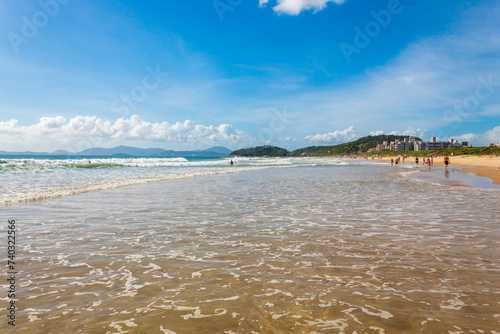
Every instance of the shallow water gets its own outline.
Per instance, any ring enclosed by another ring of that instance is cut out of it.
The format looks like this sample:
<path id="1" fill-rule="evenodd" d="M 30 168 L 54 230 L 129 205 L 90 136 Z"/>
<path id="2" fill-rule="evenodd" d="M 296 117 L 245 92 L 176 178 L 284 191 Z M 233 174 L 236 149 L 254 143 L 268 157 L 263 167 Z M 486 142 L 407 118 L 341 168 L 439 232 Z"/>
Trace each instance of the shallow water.
<path id="1" fill-rule="evenodd" d="M 412 166 L 411 169 L 419 172 L 416 173 L 411 173 L 410 177 L 429 182 L 445 185 L 473 187 L 487 189 L 493 189 L 500 190 L 500 185 L 493 183 L 491 179 L 484 177 L 479 177 L 474 173 L 467 173 L 467 170 L 472 167 L 453 167 L 446 169 L 443 167 L 434 167 L 430 168 L 424 167 L 417 167 Z"/>
<path id="2" fill-rule="evenodd" d="M 8 157 L 2 158 L 0 166 L 0 207 L 20 203 L 107 189 L 111 189 L 123 186 L 198 176 L 239 172 L 258 169 L 300 166 L 329 165 L 347 164 L 340 159 L 322 158 L 251 158 L 243 157 L 233 158 L 235 166 L 230 166 L 230 158 L 196 157 L 152 158 L 144 157 L 127 158 L 105 157 L 78 158 L 69 156 Z"/>
<path id="3" fill-rule="evenodd" d="M 16 219 L 18 227 L 18 285 L 19 307 L 16 330 L 10 330 L 5 323 L 0 326 L 11 333 L 308 333 L 500 333 L 500 192 L 495 190 L 442 186 L 404 177 L 399 169 L 373 165 L 354 164 L 347 166 L 323 166 L 260 170 L 150 183 L 93 192 L 4 208 L 5 219 Z M 6 311 L 2 306 L 0 316 L 5 319 Z"/>

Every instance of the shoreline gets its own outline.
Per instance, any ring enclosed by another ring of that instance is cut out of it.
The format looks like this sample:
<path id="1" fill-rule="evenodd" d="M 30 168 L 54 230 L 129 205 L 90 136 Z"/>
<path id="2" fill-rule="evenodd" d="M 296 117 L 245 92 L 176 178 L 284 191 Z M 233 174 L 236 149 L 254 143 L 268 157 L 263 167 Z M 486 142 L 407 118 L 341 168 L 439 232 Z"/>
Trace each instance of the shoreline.
<path id="1" fill-rule="evenodd" d="M 450 167 L 472 167 L 470 168 L 460 168 L 459 172 L 468 173 L 473 173 L 480 177 L 485 177 L 491 180 L 493 184 L 500 185 L 500 156 L 449 156 L 450 160 Z M 443 157 L 434 157 L 433 167 L 444 167 Z M 407 157 L 404 165 L 412 164 L 415 165 L 415 157 Z M 391 157 L 384 157 L 381 159 L 376 159 L 373 161 L 378 161 L 386 163 L 390 163 Z M 422 157 L 419 157 L 420 164 L 418 165 L 423 167 L 422 162 Z"/>

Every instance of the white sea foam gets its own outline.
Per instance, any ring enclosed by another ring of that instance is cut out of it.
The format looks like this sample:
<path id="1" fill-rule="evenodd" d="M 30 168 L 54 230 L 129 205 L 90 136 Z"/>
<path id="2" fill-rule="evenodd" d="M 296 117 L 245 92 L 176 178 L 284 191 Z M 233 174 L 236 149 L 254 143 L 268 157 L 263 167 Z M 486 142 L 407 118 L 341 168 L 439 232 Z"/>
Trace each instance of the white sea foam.
<path id="1" fill-rule="evenodd" d="M 253 158 L 241 157 L 233 158 L 234 166 L 229 166 L 229 158 L 201 159 L 189 159 L 182 157 L 174 158 L 93 158 L 90 162 L 86 159 L 1 159 L 7 163 L 0 164 L 0 182 L 2 189 L 0 196 L 0 206 L 12 205 L 16 203 L 29 202 L 57 197 L 73 195 L 92 191 L 117 188 L 118 187 L 184 178 L 239 172 L 265 168 L 275 168 L 326 165 L 344 165 L 348 163 L 338 159 L 324 158 Z"/>
<path id="2" fill-rule="evenodd" d="M 432 326 L 439 326 L 444 333 L 459 325 L 464 332 L 491 332 L 498 327 L 499 312 L 490 311 L 500 304 L 500 294 L 495 293 L 500 265 L 497 254 L 500 239 L 498 225 L 498 198 L 486 191 L 448 187 L 444 189 L 398 177 L 391 167 L 365 166 L 357 162 L 351 167 L 289 168 L 244 166 L 239 168 L 256 172 L 197 178 L 89 193 L 80 197 L 64 198 L 41 205 L 20 205 L 4 208 L 6 215 L 22 222 L 23 239 L 31 245 L 23 255 L 24 297 L 32 309 L 26 311 L 25 332 L 34 332 L 43 327 L 49 331 L 55 319 L 60 327 L 76 333 L 76 325 L 89 332 L 239 332 L 308 332 L 361 333 L 360 327 L 373 333 L 412 332 L 432 332 Z M 193 194 L 205 187 L 209 190 L 202 193 L 199 200 L 193 201 Z M 105 174 L 125 167 L 105 169 Z M 97 168 L 87 173 L 100 175 Z"/>

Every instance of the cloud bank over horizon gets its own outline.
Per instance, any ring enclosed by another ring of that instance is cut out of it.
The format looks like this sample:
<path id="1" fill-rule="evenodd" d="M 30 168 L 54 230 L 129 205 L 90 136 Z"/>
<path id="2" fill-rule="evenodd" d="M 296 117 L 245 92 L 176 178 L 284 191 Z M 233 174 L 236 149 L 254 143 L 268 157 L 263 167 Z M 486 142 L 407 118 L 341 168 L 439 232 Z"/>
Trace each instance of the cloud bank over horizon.
<path id="1" fill-rule="evenodd" d="M 458 135 L 454 138 L 460 141 L 466 141 L 470 143 L 482 143 L 482 145 L 486 145 L 491 143 L 495 145 L 500 144 L 500 126 L 493 127 L 494 128 L 483 133 L 478 134 L 470 133 Z"/>
<path id="2" fill-rule="evenodd" d="M 242 131 L 235 129 L 229 124 L 211 125 L 207 126 L 193 123 L 189 120 L 172 124 L 165 122 L 152 123 L 144 121 L 136 114 L 127 119 L 120 118 L 113 122 L 103 120 L 95 116 L 78 116 L 71 118 L 67 123 L 65 118 L 61 116 L 49 117 L 41 117 L 37 124 L 25 126 L 20 126 L 18 120 L 13 119 L 6 122 L 0 122 L 0 141 L 8 143 L 10 138 L 23 138 L 23 143 L 11 143 L 13 150 L 27 150 L 32 149 L 32 143 L 37 143 L 37 148 L 53 149 L 69 149 L 73 152 L 80 151 L 81 146 L 95 147 L 97 144 L 106 146 L 110 143 L 125 143 L 136 142 L 143 145 L 147 143 L 186 144 L 196 144 L 202 142 L 206 145 L 225 144 L 234 144 L 239 143 L 247 139 L 248 135 Z M 59 147 L 62 143 L 65 147 Z"/>
<path id="3" fill-rule="evenodd" d="M 67 121 L 63 116 L 47 117 L 41 117 L 38 123 L 24 126 L 19 125 L 19 120 L 0 121 L 0 150 L 9 151 L 46 151 L 50 152 L 60 149 L 77 152 L 94 147 L 111 147 L 121 145 L 138 146 L 144 148 L 158 147 L 177 150 L 206 148 L 216 145 L 227 146 L 232 149 L 237 149 L 269 144 L 283 147 L 290 150 L 313 145 L 334 145 L 351 141 L 370 135 L 374 136 L 384 134 L 416 136 L 428 141 L 432 134 L 425 129 L 409 127 L 405 130 L 395 130 L 388 132 L 381 130 L 374 130 L 368 133 L 358 132 L 353 124 L 343 130 L 336 130 L 326 133 L 320 133 L 298 137 L 281 137 L 270 141 L 255 137 L 228 124 L 212 125 L 200 125 L 188 120 L 171 124 L 167 122 L 159 122 L 153 123 L 145 121 L 136 114 L 127 119 L 119 118 L 112 122 L 104 120 L 95 116 L 75 116 Z M 462 141 L 467 141 L 475 145 L 483 145 L 500 142 L 500 125 L 483 133 L 472 133 L 458 134 L 452 138 Z M 447 141 L 445 137 L 437 139 Z"/>

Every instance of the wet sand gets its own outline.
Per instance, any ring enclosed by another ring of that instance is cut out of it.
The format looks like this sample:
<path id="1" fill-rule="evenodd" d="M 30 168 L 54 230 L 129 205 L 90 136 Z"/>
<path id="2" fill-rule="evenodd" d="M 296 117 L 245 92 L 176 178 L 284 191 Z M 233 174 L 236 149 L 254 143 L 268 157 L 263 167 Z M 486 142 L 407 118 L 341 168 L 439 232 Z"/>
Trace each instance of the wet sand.
<path id="1" fill-rule="evenodd" d="M 451 167 L 476 167 L 472 168 L 460 169 L 460 172 L 473 173 L 480 177 L 485 177 L 491 179 L 494 184 L 500 185 L 500 157 L 496 156 L 450 156 Z M 444 167 L 443 157 L 434 157 L 433 167 Z M 406 159 L 404 166 L 415 165 L 415 157 L 410 157 Z M 390 157 L 384 157 L 384 158 L 376 161 L 390 162 Z M 421 156 L 419 159 L 421 168 L 422 166 L 423 168 Z"/>
<path id="2" fill-rule="evenodd" d="M 19 235 L 19 255 L 18 315 L 16 328 L 2 327 L 5 333 L 348 333 L 497 333 L 500 323 L 500 283 L 498 279 L 500 242 L 498 192 L 475 188 L 441 186 L 404 177 L 406 169 L 364 164 L 274 169 L 198 177 L 130 186 L 69 196 L 5 208 L 5 217 L 17 220 Z M 0 317 L 6 317 L 6 301 L 1 299 Z"/>

